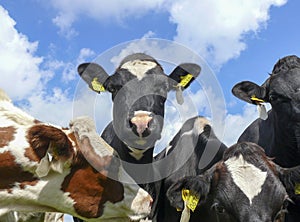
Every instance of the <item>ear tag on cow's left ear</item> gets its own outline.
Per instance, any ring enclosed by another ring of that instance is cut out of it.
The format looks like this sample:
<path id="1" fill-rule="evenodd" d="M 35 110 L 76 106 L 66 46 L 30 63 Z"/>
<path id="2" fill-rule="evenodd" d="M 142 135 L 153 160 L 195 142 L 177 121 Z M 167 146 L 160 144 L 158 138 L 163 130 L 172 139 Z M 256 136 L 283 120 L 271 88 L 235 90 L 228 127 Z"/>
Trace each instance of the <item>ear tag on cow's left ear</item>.
<path id="1" fill-rule="evenodd" d="M 268 117 L 267 111 L 264 104 L 263 104 L 265 101 L 256 97 L 254 94 L 251 98 L 251 101 L 255 103 L 257 105 L 257 109 L 259 113 L 259 118 L 263 120 L 266 120 Z"/>
<path id="2" fill-rule="evenodd" d="M 182 94 L 183 89 L 187 87 L 188 85 L 192 80 L 194 78 L 192 74 L 188 74 L 184 76 L 180 76 L 180 82 L 175 86 L 176 90 L 176 99 L 178 104 L 182 105 L 184 103 L 183 92 Z"/>
<path id="3" fill-rule="evenodd" d="M 91 85 L 93 90 L 99 93 L 101 92 L 105 92 L 106 91 L 103 85 L 99 82 L 97 77 L 96 77 L 92 80 Z"/>
<path id="4" fill-rule="evenodd" d="M 184 88 L 186 88 L 186 86 L 190 83 L 193 78 L 193 75 L 192 74 L 188 74 L 184 76 L 180 76 L 180 83 L 179 81 L 178 85 Z"/>
<path id="5" fill-rule="evenodd" d="M 296 183 L 295 186 L 295 193 L 296 195 L 300 195 L 300 183 Z"/>
<path id="6" fill-rule="evenodd" d="M 48 153 L 46 153 L 46 154 L 40 161 L 38 165 L 36 170 L 35 171 L 38 177 L 43 177 L 47 175 L 48 175 L 48 174 L 50 170 L 50 163 Z"/>
<path id="7" fill-rule="evenodd" d="M 181 217 L 180 222 L 188 222 L 190 218 L 190 210 L 194 211 L 196 208 L 200 198 L 196 195 L 191 194 L 190 190 L 186 189 L 183 189 L 182 192 L 182 198 L 184 202 L 184 208 Z"/>
<path id="8" fill-rule="evenodd" d="M 176 89 L 176 99 L 178 104 L 181 105 L 184 103 L 183 92 L 182 91 L 182 87 L 181 86 L 177 86 Z"/>

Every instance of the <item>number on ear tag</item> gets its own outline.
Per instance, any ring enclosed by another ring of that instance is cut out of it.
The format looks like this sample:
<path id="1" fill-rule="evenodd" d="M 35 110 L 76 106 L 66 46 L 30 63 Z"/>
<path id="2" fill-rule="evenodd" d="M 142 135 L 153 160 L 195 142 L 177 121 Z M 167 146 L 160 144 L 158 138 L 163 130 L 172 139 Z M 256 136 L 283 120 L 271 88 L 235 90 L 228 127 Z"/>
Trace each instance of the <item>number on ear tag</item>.
<path id="1" fill-rule="evenodd" d="M 191 194 L 190 190 L 184 189 L 182 191 L 182 198 L 184 202 L 186 202 L 187 207 L 191 210 L 194 211 L 196 208 L 199 201 L 200 197 Z"/>
<path id="2" fill-rule="evenodd" d="M 97 92 L 104 92 L 106 91 L 103 85 L 98 81 L 97 77 L 95 77 L 91 83 L 92 89 Z"/>
<path id="3" fill-rule="evenodd" d="M 179 83 L 177 84 L 180 86 L 184 88 L 190 83 L 193 78 L 193 75 L 192 74 L 188 74 L 184 76 L 180 76 L 180 80 L 181 79 Z"/>

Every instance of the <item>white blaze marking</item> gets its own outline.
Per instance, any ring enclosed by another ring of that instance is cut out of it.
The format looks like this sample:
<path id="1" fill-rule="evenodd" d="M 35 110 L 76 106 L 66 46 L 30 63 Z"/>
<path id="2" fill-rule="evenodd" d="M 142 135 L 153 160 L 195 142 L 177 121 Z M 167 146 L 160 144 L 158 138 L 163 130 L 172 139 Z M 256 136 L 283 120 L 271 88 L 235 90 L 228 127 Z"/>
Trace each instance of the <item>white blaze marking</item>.
<path id="1" fill-rule="evenodd" d="M 157 66 L 157 63 L 151 61 L 133 60 L 134 61 L 129 61 L 123 64 L 120 68 L 125 69 L 126 69 L 138 78 L 138 80 L 141 80 L 145 75 L 145 74 L 147 71 L 152 69 Z"/>
<path id="2" fill-rule="evenodd" d="M 191 139 L 199 136 L 200 134 L 204 132 L 204 128 L 206 125 L 210 125 L 210 123 L 207 119 L 202 117 L 198 117 L 195 121 L 192 129 L 183 133 L 180 137 L 179 140 L 180 140 L 185 136 L 186 136 Z M 166 155 L 168 155 L 168 153 L 172 147 L 170 143 L 166 149 Z"/>
<path id="3" fill-rule="evenodd" d="M 225 163 L 231 175 L 234 182 L 246 196 L 249 200 L 251 206 L 253 198 L 261 192 L 263 184 L 265 183 L 267 175 L 267 172 L 264 172 L 252 164 L 249 163 L 244 160 L 242 155 L 241 154 L 238 158 L 234 157 L 228 159 Z"/>
<path id="4" fill-rule="evenodd" d="M 148 151 L 146 150 L 141 150 L 130 147 L 127 148 L 131 150 L 132 151 L 128 153 L 137 160 L 139 160 L 144 156 L 144 152 Z"/>

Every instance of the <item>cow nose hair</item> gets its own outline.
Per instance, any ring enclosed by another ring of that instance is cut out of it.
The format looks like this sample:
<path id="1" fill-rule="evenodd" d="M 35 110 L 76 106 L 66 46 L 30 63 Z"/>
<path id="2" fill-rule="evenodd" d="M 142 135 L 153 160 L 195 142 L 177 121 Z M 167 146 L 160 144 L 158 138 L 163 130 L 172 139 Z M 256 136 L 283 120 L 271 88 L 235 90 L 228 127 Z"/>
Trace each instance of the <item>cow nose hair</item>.
<path id="1" fill-rule="evenodd" d="M 134 111 L 134 115 L 131 119 L 130 122 L 136 126 L 136 130 L 140 138 L 141 137 L 142 137 L 143 132 L 148 128 L 149 124 L 149 122 L 154 118 L 151 116 L 151 112 L 147 111 L 138 110 L 140 111 Z"/>

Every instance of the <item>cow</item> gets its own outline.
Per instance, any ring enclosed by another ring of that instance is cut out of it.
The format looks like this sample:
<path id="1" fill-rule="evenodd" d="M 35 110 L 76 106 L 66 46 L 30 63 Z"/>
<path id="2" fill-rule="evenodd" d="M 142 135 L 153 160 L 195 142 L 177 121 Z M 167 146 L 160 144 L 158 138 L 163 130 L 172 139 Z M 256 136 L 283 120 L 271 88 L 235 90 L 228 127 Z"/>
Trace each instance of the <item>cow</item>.
<path id="1" fill-rule="evenodd" d="M 167 196 L 173 206 L 186 212 L 187 216 L 191 206 L 195 205 L 197 209 L 205 208 L 208 215 L 203 214 L 200 221 L 207 222 L 219 221 L 232 222 L 283 222 L 285 211 L 290 201 L 286 190 L 294 189 L 295 183 L 300 181 L 300 166 L 289 168 L 283 168 L 275 163 L 267 156 L 262 148 L 255 143 L 247 142 L 240 142 L 225 150 L 223 158 L 203 174 L 195 176 L 186 177 L 171 186 L 167 192 Z M 185 201 L 182 200 L 182 195 L 187 197 Z"/>
<path id="2" fill-rule="evenodd" d="M 208 169 L 220 160 L 221 160 L 224 152 L 228 147 L 220 141 L 215 135 L 210 123 L 207 118 L 200 116 L 196 116 L 185 121 L 182 127 L 169 144 L 169 146 L 155 157 L 154 166 L 159 161 L 164 161 L 165 164 L 160 164 L 159 171 L 163 180 L 156 183 L 160 183 L 160 191 L 158 196 L 156 212 L 154 216 L 155 221 L 160 222 L 180 222 L 181 214 L 176 208 L 172 206 L 166 195 L 169 188 L 181 178 L 189 176 L 195 176 L 205 172 Z M 202 211 L 196 210 L 191 217 L 191 222 L 202 221 Z"/>
<path id="3" fill-rule="evenodd" d="M 144 188 L 155 198 L 156 189 L 150 181 L 153 181 L 154 175 L 151 164 L 153 160 L 153 153 L 156 141 L 160 139 L 163 126 L 164 114 L 164 108 L 168 92 L 172 90 L 176 90 L 177 100 L 180 104 L 183 102 L 182 94 L 182 90 L 186 89 L 197 77 L 202 69 L 199 65 L 192 63 L 183 63 L 176 67 L 169 75 L 165 74 L 161 65 L 152 57 L 143 53 L 136 53 L 125 57 L 112 75 L 108 75 L 106 71 L 99 65 L 95 63 L 84 63 L 78 66 L 78 72 L 80 76 L 89 86 L 94 91 L 98 93 L 105 92 L 111 93 L 113 104 L 113 119 L 104 130 L 101 137 L 116 150 L 123 162 L 123 166 L 130 176 Z M 141 164 L 137 168 L 134 164 Z M 156 208 L 154 202 L 153 209 Z"/>
<path id="4" fill-rule="evenodd" d="M 249 103 L 261 106 L 261 103 L 266 102 L 271 104 L 272 108 L 268 113 L 268 116 L 266 120 L 260 118 L 251 123 L 241 135 L 238 140 L 239 142 L 246 141 L 253 142 L 263 147 L 267 155 L 273 158 L 276 163 L 283 167 L 293 167 L 300 164 L 300 58 L 294 55 L 290 55 L 279 60 L 275 65 L 270 76 L 261 86 L 249 81 L 244 81 L 235 85 L 232 90 L 233 94 L 240 99 Z M 295 204 L 289 204 L 289 213 L 286 221 L 299 221 L 300 215 L 300 190 L 296 191 L 290 191 L 289 193 Z"/>
<path id="5" fill-rule="evenodd" d="M 113 74 L 109 76 L 101 66 L 95 63 L 84 63 L 78 66 L 78 72 L 80 76 L 89 86 L 94 91 L 98 93 L 103 92 L 108 92 L 112 94 L 113 108 L 113 120 L 103 131 L 102 136 L 118 153 L 121 159 L 127 162 L 143 164 L 152 162 L 155 142 L 160 139 L 163 126 L 164 110 L 167 94 L 171 90 L 177 90 L 179 94 L 181 90 L 186 89 L 199 74 L 201 69 L 199 65 L 191 63 L 184 63 L 176 67 L 172 73 L 168 76 L 164 73 L 162 66 L 152 57 L 143 53 L 135 53 L 124 58 Z M 135 172 L 128 171 L 135 179 Z"/>
<path id="6" fill-rule="evenodd" d="M 41 122 L 16 107 L 4 92 L 0 90 L 0 210 L 0 216 L 10 211 L 35 212 L 59 212 L 72 215 L 86 221 L 134 221 L 146 217 L 150 212 L 152 201 L 152 197 L 132 180 L 124 170 L 119 159 L 112 148 L 97 134 L 95 126 L 92 120 L 86 117 L 79 117 L 70 122 L 70 128 L 64 128 Z M 119 182 L 124 180 L 132 182 L 126 183 Z"/>
<path id="7" fill-rule="evenodd" d="M 24 212 L 15 212 L 11 211 L 1 216 L 0 217 L 0 221 L 3 222 L 63 222 L 64 220 L 64 215 L 63 213 L 45 212 L 47 213 L 36 212 L 32 213 Z"/>

